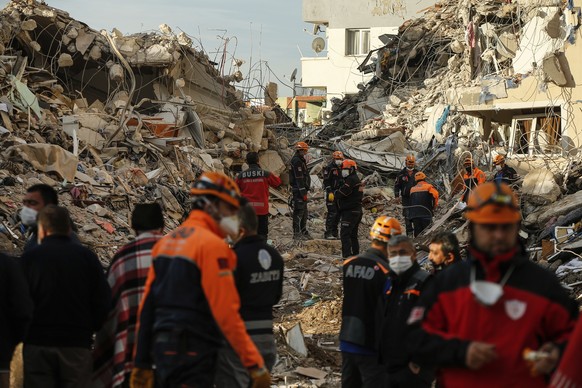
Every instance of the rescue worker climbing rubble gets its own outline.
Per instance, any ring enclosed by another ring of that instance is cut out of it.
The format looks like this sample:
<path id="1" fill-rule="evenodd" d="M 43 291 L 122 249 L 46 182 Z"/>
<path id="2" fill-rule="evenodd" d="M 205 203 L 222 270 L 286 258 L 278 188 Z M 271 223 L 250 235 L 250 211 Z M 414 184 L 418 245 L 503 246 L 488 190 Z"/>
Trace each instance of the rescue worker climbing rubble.
<path id="1" fill-rule="evenodd" d="M 158 242 L 152 250 L 152 261 L 140 309 L 134 362 L 135 366 L 131 376 L 131 388 L 153 387 L 154 381 L 153 365 L 155 365 L 155 377 L 159 386 L 168 387 L 186 386 L 212 387 L 218 352 L 223 335 L 240 358 L 242 363 L 249 373 L 253 387 L 270 387 L 270 377 L 262 357 L 249 336 L 239 312 L 240 303 L 233 276 L 236 258 L 224 240 L 226 236 L 236 237 L 239 231 L 237 212 L 240 205 L 240 192 L 234 181 L 221 173 L 204 172 L 193 185 L 190 191 L 193 209 L 185 222 Z"/>
<path id="2" fill-rule="evenodd" d="M 344 258 L 350 257 L 359 253 L 358 229 L 363 215 L 362 203 L 363 195 L 363 185 L 360 178 L 357 173 L 357 167 L 356 162 L 350 159 L 345 159 L 342 164 L 342 177 L 344 181 L 343 185 L 336 191 L 335 198 L 337 200 L 341 218 L 341 228 L 340 233 L 342 256 Z"/>
<path id="3" fill-rule="evenodd" d="M 338 239 L 338 227 L 340 219 L 339 209 L 335 200 L 335 191 L 340 188 L 343 183 L 343 179 L 341 175 L 341 169 L 344 158 L 342 151 L 335 151 L 332 155 L 332 159 L 328 165 L 323 169 L 323 182 L 325 189 L 327 213 L 324 237 L 326 239 Z"/>
<path id="4" fill-rule="evenodd" d="M 410 189 L 410 205 L 408 215 L 414 227 L 414 237 L 418 236 L 432 223 L 433 213 L 438 204 L 439 194 L 432 184 L 426 182 L 426 175 L 422 172 L 417 172 L 414 177 L 417 184 Z"/>
<path id="5" fill-rule="evenodd" d="M 452 266 L 437 276 L 421 297 L 418 305 L 412 311 L 408 321 L 413 330 L 408 340 L 412 358 L 416 363 L 433 365 L 441 369 L 440 382 L 444 387 L 545 387 L 549 375 L 557 365 L 561 354 L 572 333 L 578 312 L 578 306 L 561 286 L 556 276 L 531 261 L 518 239 L 521 217 L 516 196 L 506 183 L 488 182 L 477 187 L 470 195 L 465 216 L 469 222 L 470 240 L 467 260 Z M 541 352 L 540 357 L 533 361 L 524 359 L 524 353 L 529 349 Z"/>
<path id="6" fill-rule="evenodd" d="M 311 180 L 305 158 L 309 148 L 308 144 L 304 142 L 298 142 L 295 147 L 296 151 L 290 162 L 290 183 L 292 192 L 293 210 L 293 229 L 294 239 L 310 240 L 312 238 L 307 230 L 308 208 L 308 194 L 311 184 Z"/>
<path id="7" fill-rule="evenodd" d="M 395 180 L 394 187 L 394 194 L 396 198 L 401 200 L 403 212 L 403 216 L 405 220 L 406 234 L 409 236 L 413 236 L 413 225 L 408 215 L 410 203 L 410 189 L 416 184 L 414 176 L 418 171 L 415 167 L 416 160 L 412 154 L 406 155 L 405 166 L 398 174 Z"/>
<path id="8" fill-rule="evenodd" d="M 468 199 L 471 192 L 479 185 L 485 183 L 486 179 L 485 173 L 477 167 L 476 167 L 472 158 L 473 157 L 469 157 L 464 160 L 464 166 L 465 172 L 463 175 L 464 189 L 462 199 L 462 201 L 466 203 Z"/>
<path id="9" fill-rule="evenodd" d="M 386 386 L 388 377 L 385 368 L 379 363 L 376 348 L 378 340 L 378 333 L 375 326 L 375 322 L 377 314 L 377 301 L 381 296 L 388 272 L 387 251 L 388 241 L 394 236 L 402 234 L 402 227 L 396 219 L 386 216 L 379 216 L 370 230 L 371 246 L 366 252 L 345 261 L 343 265 L 343 287 L 344 291 L 342 309 L 342 322 L 340 332 L 340 349 L 342 353 L 342 388 L 373 388 Z"/>
<path id="10" fill-rule="evenodd" d="M 510 185 L 516 182 L 519 178 L 518 174 L 517 174 L 516 170 L 509 166 L 505 162 L 505 157 L 502 155 L 496 155 L 493 161 L 494 166 L 495 164 L 496 173 L 493 180 L 503 182 Z"/>

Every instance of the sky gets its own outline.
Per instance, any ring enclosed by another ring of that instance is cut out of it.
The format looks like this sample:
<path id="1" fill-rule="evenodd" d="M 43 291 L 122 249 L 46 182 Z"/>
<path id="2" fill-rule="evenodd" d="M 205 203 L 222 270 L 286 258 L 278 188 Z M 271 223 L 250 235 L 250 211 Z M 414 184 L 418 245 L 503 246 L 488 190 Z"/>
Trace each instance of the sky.
<path id="1" fill-rule="evenodd" d="M 300 79 L 300 51 L 306 56 L 312 56 L 311 43 L 314 37 L 303 29 L 312 31 L 311 25 L 303 22 L 301 16 L 301 0 L 164 0 L 102 0 L 98 1 L 58 0 L 46 0 L 47 5 L 67 11 L 74 18 L 85 23 L 95 30 L 105 29 L 111 31 L 114 27 L 126 34 L 150 31 L 159 31 L 159 25 L 164 23 L 170 26 L 176 34 L 184 30 L 194 41 L 194 47 L 198 48 L 202 46 L 212 60 L 220 62 L 224 45 L 225 39 L 229 39 L 227 45 L 227 58 L 224 69 L 231 68 L 232 58 L 244 59 L 245 63 L 241 69 L 246 79 L 236 86 L 248 90 L 252 87 L 250 94 L 259 97 L 257 90 L 258 80 L 275 82 L 279 84 L 278 91 L 279 96 L 291 96 L 293 92 L 291 88 L 284 86 L 282 82 L 292 87 L 290 76 L 294 68 L 298 68 L 297 84 Z M 4 7 L 9 1 L 0 0 L 0 7 Z"/>

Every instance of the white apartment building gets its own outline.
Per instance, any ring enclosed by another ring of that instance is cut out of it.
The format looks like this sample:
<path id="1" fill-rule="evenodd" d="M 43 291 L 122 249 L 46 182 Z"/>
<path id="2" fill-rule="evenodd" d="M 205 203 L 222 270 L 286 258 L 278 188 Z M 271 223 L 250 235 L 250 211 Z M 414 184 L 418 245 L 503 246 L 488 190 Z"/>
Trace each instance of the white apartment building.
<path id="1" fill-rule="evenodd" d="M 322 89 L 327 92 L 327 111 L 331 106 L 330 100 L 335 97 L 342 98 L 347 95 L 355 94 L 359 91 L 357 85 L 369 81 L 374 73 L 364 74 L 357 69 L 371 50 L 385 46 L 378 37 L 384 34 L 397 34 L 398 28 L 404 21 L 419 16 L 418 11 L 433 5 L 435 0 L 417 0 L 413 1 L 399 0 L 302 0 L 302 13 L 303 21 L 314 24 L 314 39 L 321 36 L 325 41 L 325 49 L 318 53 L 313 52 L 313 57 L 301 57 L 302 87 Z"/>

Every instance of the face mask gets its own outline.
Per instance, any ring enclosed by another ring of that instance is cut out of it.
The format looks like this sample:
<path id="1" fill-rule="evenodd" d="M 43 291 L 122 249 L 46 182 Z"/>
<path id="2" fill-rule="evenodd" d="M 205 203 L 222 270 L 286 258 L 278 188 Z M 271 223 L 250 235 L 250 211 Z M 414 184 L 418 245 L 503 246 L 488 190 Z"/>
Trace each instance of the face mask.
<path id="1" fill-rule="evenodd" d="M 235 215 L 227 217 L 222 217 L 219 223 L 220 229 L 228 236 L 232 238 L 236 238 L 239 232 L 239 218 Z"/>
<path id="2" fill-rule="evenodd" d="M 497 171 L 501 171 L 502 169 L 501 165 L 496 165 L 495 167 Z"/>
<path id="3" fill-rule="evenodd" d="M 335 164 L 338 166 L 341 166 L 343 162 L 342 160 L 335 160 Z"/>
<path id="4" fill-rule="evenodd" d="M 411 167 L 407 167 L 409 166 L 406 167 L 408 171 L 411 171 L 415 168 Z"/>
<path id="5" fill-rule="evenodd" d="M 468 173 L 471 173 L 472 169 L 472 167 L 467 167 L 465 168 Z"/>
<path id="6" fill-rule="evenodd" d="M 475 267 L 471 267 L 471 275 L 470 290 L 479 302 L 486 306 L 493 306 L 502 296 L 504 294 L 503 287 L 506 282 L 513 271 L 514 267 L 513 265 L 507 272 L 499 284 L 498 283 L 480 280 L 475 280 Z"/>
<path id="7" fill-rule="evenodd" d="M 348 177 L 350 173 L 349 170 L 342 170 L 342 177 L 344 178 Z"/>
<path id="8" fill-rule="evenodd" d="M 28 226 L 32 226 L 36 224 L 37 216 L 38 212 L 35 210 L 31 208 L 24 206 L 20 212 L 20 218 L 22 222 L 23 225 Z"/>
<path id="9" fill-rule="evenodd" d="M 398 275 L 402 274 L 403 273 L 407 270 L 412 267 L 412 261 L 411 256 L 397 256 L 393 257 L 389 257 L 389 264 L 391 269 Z"/>

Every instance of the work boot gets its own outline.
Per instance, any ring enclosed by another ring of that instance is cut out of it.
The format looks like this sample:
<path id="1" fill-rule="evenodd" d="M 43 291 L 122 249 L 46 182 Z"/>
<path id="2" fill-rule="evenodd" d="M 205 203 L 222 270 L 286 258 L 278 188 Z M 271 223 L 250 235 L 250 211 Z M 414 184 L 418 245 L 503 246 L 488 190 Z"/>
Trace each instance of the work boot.
<path id="1" fill-rule="evenodd" d="M 305 240 L 313 240 L 313 237 L 308 233 L 310 232 L 304 232 L 302 236 L 302 239 Z"/>
<path id="2" fill-rule="evenodd" d="M 325 232 L 327 233 L 324 233 L 324 239 L 329 240 L 333 240 L 335 239 L 333 235 L 334 234 L 329 233 Z"/>

